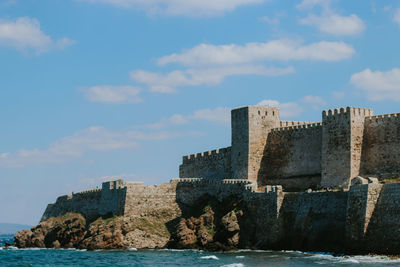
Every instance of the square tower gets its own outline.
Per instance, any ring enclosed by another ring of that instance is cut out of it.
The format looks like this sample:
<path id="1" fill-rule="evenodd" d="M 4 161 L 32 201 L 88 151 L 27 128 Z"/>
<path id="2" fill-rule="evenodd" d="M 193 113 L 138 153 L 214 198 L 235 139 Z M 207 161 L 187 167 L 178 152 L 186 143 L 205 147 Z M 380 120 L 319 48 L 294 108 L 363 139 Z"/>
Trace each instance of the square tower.
<path id="1" fill-rule="evenodd" d="M 350 179 L 359 175 L 360 169 L 365 117 L 373 115 L 373 110 L 362 108 L 349 107 L 339 109 L 323 111 L 322 116 L 323 121 L 321 165 L 322 171 L 321 188 L 332 188 L 336 187 L 345 188 L 349 186 Z"/>
<path id="2" fill-rule="evenodd" d="M 248 106 L 231 110 L 232 144 L 231 165 L 232 167 L 233 179 L 249 179 L 257 183 L 258 174 L 268 134 L 271 130 L 271 129 L 279 127 L 280 121 L 280 113 L 279 108 L 262 106 Z"/>

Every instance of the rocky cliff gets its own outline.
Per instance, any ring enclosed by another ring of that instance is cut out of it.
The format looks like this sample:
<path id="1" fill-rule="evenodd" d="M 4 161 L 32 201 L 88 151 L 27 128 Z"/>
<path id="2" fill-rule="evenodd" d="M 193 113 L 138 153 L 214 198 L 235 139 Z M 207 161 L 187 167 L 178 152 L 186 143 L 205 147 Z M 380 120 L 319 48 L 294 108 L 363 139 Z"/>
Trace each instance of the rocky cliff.
<path id="1" fill-rule="evenodd" d="M 361 253 L 400 254 L 400 189 L 400 183 L 382 185 L 377 183 L 355 184 L 348 190 L 293 192 L 283 192 L 281 186 L 265 186 L 265 192 L 254 192 L 252 185 L 239 180 L 212 181 L 197 179 L 185 179 L 158 186 L 147 187 L 137 186 L 127 192 L 124 214 L 119 216 L 111 214 L 107 216 L 93 213 L 77 212 L 80 206 L 65 205 L 65 202 L 52 204 L 52 209 L 57 208 L 57 212 L 64 210 L 62 215 L 49 217 L 30 230 L 21 231 L 14 236 L 17 247 L 51 247 L 97 249 L 123 249 L 134 247 L 139 249 L 162 248 L 185 248 L 211 250 L 227 250 L 239 248 L 320 251 L 343 253 Z M 86 205 L 83 211 L 87 211 L 90 207 Z M 72 213 L 70 207 L 76 209 Z"/>

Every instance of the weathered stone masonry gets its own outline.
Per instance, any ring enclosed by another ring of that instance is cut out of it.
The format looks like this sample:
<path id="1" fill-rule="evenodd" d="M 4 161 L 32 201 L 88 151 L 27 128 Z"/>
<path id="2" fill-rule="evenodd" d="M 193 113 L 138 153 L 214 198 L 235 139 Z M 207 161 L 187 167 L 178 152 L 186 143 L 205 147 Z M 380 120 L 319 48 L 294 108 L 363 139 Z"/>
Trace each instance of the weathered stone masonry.
<path id="1" fill-rule="evenodd" d="M 213 151 L 183 157 L 183 162 L 180 168 L 180 177 L 196 177 L 212 179 L 248 179 L 259 186 L 280 184 L 285 190 L 294 191 L 304 190 L 308 188 L 348 188 L 350 179 L 359 175 L 373 175 L 379 178 L 400 173 L 400 116 L 393 114 L 374 116 L 371 109 L 351 107 L 322 111 L 322 122 L 296 122 L 280 121 L 280 113 L 278 107 L 250 106 L 232 110 L 231 116 L 232 130 L 232 147 L 220 150 L 219 154 Z"/>
<path id="2" fill-rule="evenodd" d="M 371 175 L 380 178 L 391 177 L 400 174 L 400 113 L 374 116 L 372 110 L 352 107 L 323 111 L 321 123 L 280 121 L 278 108 L 264 107 L 246 107 L 232 110 L 232 147 L 225 148 L 183 157 L 183 162 L 179 169 L 180 177 L 158 186 L 146 186 L 142 183 L 117 181 L 105 182 L 101 188 L 59 197 L 55 204 L 49 204 L 41 220 L 69 212 L 81 212 L 89 221 L 100 217 L 141 215 L 170 206 L 178 211 L 183 207 L 197 208 L 198 202 L 212 197 L 220 201 L 233 197 L 246 204 L 248 217 L 252 223 L 255 237 L 254 246 L 262 248 L 322 250 L 345 252 L 367 252 L 393 254 L 400 254 L 400 183 L 390 184 L 373 183 L 350 186 L 351 178 L 360 175 Z"/>

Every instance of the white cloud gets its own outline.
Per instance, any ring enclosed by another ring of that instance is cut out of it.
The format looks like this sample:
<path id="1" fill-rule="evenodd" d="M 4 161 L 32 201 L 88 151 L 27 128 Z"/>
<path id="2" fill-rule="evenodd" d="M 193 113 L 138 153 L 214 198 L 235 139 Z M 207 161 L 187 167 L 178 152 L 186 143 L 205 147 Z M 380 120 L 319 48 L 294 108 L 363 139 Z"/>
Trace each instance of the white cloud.
<path id="1" fill-rule="evenodd" d="M 214 109 L 204 109 L 196 111 L 193 115 L 188 118 L 190 118 L 194 120 L 202 120 L 220 123 L 224 124 L 228 124 L 230 123 L 230 119 L 231 109 L 226 107 L 218 107 Z"/>
<path id="2" fill-rule="evenodd" d="M 63 162 L 69 159 L 82 157 L 86 152 L 93 151 L 109 151 L 123 149 L 135 149 L 140 145 L 139 141 L 154 140 L 163 140 L 178 137 L 189 134 L 191 135 L 197 133 L 187 132 L 143 132 L 134 130 L 114 131 L 107 130 L 107 128 L 95 126 L 77 132 L 70 136 L 64 137 L 50 144 L 47 149 L 42 150 L 36 149 L 26 150 L 28 149 L 22 149 L 14 153 L 2 153 L 0 157 L 0 165 L 7 167 L 22 167 L 29 164 L 38 164 Z"/>
<path id="3" fill-rule="evenodd" d="M 271 25 L 275 25 L 275 26 L 280 24 L 280 19 L 276 17 L 274 18 L 273 18 L 266 16 L 262 16 L 264 17 L 260 17 L 259 20 L 263 21 Z"/>
<path id="4" fill-rule="evenodd" d="M 256 4 L 260 4 L 269 1 L 267 0 L 80 0 L 95 3 L 101 3 L 123 8 L 129 8 L 133 7 L 142 9 L 151 14 L 181 15 L 193 17 L 210 16 L 220 15 L 233 10 L 241 6 Z"/>
<path id="5" fill-rule="evenodd" d="M 137 103 L 143 101 L 139 96 L 141 89 L 137 87 L 131 86 L 120 86 L 102 85 L 98 85 L 100 86 L 95 86 L 82 88 L 82 90 L 85 94 L 86 99 L 92 102 L 115 103 Z"/>
<path id="6" fill-rule="evenodd" d="M 243 46 L 234 44 L 226 45 L 217 45 L 201 44 L 193 48 L 178 54 L 173 54 L 163 57 L 158 60 L 158 65 L 165 65 L 171 63 L 177 63 L 189 66 L 205 66 L 214 65 L 243 64 L 264 61 L 278 61 L 301 60 L 337 61 L 349 58 L 355 53 L 353 47 L 343 42 L 331 42 L 323 41 L 307 45 L 303 45 L 299 42 L 292 40 L 275 40 L 263 43 L 248 43 Z"/>
<path id="7" fill-rule="evenodd" d="M 311 106 L 313 109 L 318 110 L 327 105 L 326 101 L 322 99 L 322 98 L 318 96 L 309 95 L 304 97 L 300 100 L 304 103 Z"/>
<path id="8" fill-rule="evenodd" d="M 393 19 L 396 23 L 400 25 L 400 8 L 398 8 L 395 12 Z"/>
<path id="9" fill-rule="evenodd" d="M 0 20 L 0 46 L 4 46 L 16 48 L 18 50 L 32 50 L 38 53 L 42 53 L 48 51 L 52 49 L 62 49 L 74 43 L 74 41 L 67 38 L 63 38 L 59 40 L 55 41 L 49 36 L 42 32 L 40 28 L 40 24 L 38 20 L 27 17 L 22 17 L 14 21 L 8 21 Z"/>
<path id="10" fill-rule="evenodd" d="M 309 16 L 300 20 L 300 24 L 307 25 L 315 26 L 322 32 L 335 35 L 356 35 L 362 33 L 365 29 L 365 24 L 357 15 L 353 14 L 349 16 L 342 16 L 335 14 L 323 14 L 320 16 L 318 16 L 311 14 Z"/>
<path id="11" fill-rule="evenodd" d="M 263 66 L 255 65 L 242 65 L 240 66 L 230 66 L 216 67 L 204 69 L 198 69 L 176 70 L 167 74 L 163 74 L 138 70 L 132 71 L 130 75 L 133 80 L 139 83 L 146 84 L 151 92 L 166 93 L 171 93 L 176 92 L 176 88 L 182 86 L 189 86 L 208 85 L 208 86 L 220 84 L 225 78 L 234 75 L 251 75 L 274 76 L 284 75 L 295 72 L 292 67 L 282 68 L 267 68 Z"/>
<path id="12" fill-rule="evenodd" d="M 279 101 L 267 99 L 259 102 L 257 105 L 269 106 L 274 107 L 279 107 L 280 109 L 280 114 L 281 118 L 297 117 L 298 116 L 303 112 L 303 109 L 299 104 L 295 102 L 291 102 L 281 103 Z"/>
<path id="13" fill-rule="evenodd" d="M 310 9 L 316 6 L 322 6 L 324 7 L 329 6 L 331 1 L 329 0 L 302 0 L 302 2 L 296 6 L 299 9 Z"/>
<path id="14" fill-rule="evenodd" d="M 191 114 L 185 115 L 179 114 L 175 114 L 168 118 L 165 118 L 157 122 L 138 127 L 138 128 L 159 129 L 167 127 L 173 125 L 180 125 L 189 123 L 193 121 L 206 121 L 218 123 L 224 125 L 230 125 L 230 121 L 231 117 L 230 116 L 231 108 L 225 107 L 217 107 L 213 109 L 203 109 L 195 111 Z"/>
<path id="15" fill-rule="evenodd" d="M 4 1 L 0 3 L 0 8 L 3 7 L 4 7 L 16 4 L 17 2 L 17 0 L 2 0 Z"/>
<path id="16" fill-rule="evenodd" d="M 318 96 L 309 95 L 302 98 L 298 101 L 281 103 L 277 100 L 267 99 L 260 101 L 257 105 L 276 107 L 280 108 L 280 114 L 281 118 L 285 118 L 298 117 L 302 112 L 310 107 L 314 109 L 320 109 L 327 104 L 322 98 Z"/>
<path id="17" fill-rule="evenodd" d="M 368 99 L 377 101 L 382 100 L 389 100 L 400 101 L 400 68 L 393 68 L 392 70 L 386 71 L 371 71 L 370 69 L 366 69 L 358 73 L 352 75 L 350 80 L 351 84 L 364 91 Z"/>

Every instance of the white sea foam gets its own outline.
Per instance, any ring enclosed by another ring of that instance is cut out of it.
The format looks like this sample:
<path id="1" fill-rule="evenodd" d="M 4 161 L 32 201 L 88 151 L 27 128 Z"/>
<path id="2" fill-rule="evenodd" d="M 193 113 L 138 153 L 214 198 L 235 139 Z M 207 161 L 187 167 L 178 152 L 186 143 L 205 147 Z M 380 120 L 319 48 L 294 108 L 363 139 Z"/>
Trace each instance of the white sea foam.
<path id="1" fill-rule="evenodd" d="M 213 255 L 209 255 L 207 256 L 203 256 L 199 258 L 202 259 L 210 259 L 219 260 L 219 258 L 217 256 Z"/>
<path id="2" fill-rule="evenodd" d="M 220 266 L 221 267 L 244 267 L 245 265 L 241 263 L 231 263 L 233 264 L 229 264 Z"/>
<path id="3" fill-rule="evenodd" d="M 245 256 L 236 256 L 236 258 L 245 258 Z"/>
<path id="4" fill-rule="evenodd" d="M 3 247 L 0 247 L 0 250 L 3 250 Z"/>
<path id="5" fill-rule="evenodd" d="M 310 259 L 311 258 L 317 259 L 322 261 L 315 262 L 319 264 L 336 263 L 344 263 L 363 264 L 367 264 L 388 263 L 400 263 L 400 258 L 393 259 L 386 256 L 367 256 L 369 255 L 361 256 L 336 256 L 329 254 L 324 253 L 318 254 L 305 253 L 305 255 L 310 255 Z"/>

